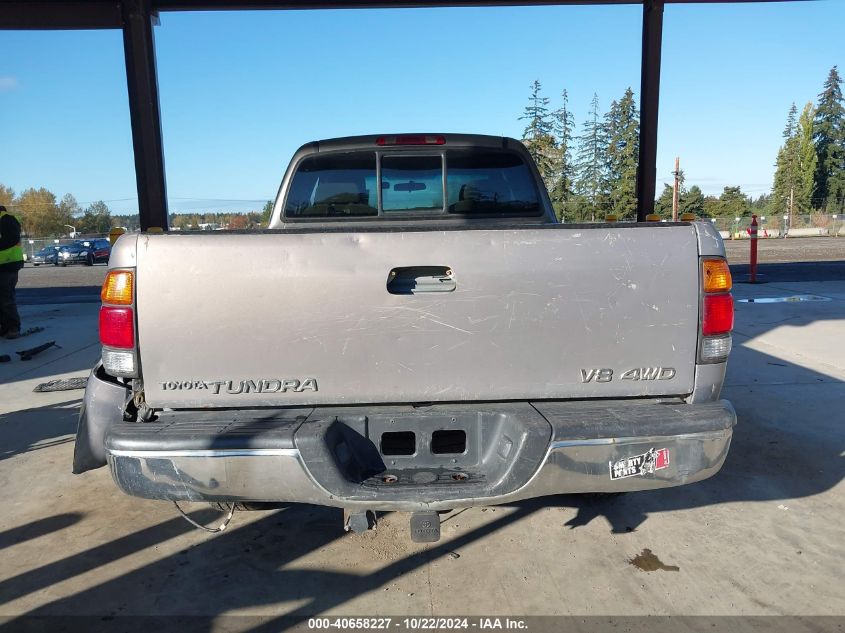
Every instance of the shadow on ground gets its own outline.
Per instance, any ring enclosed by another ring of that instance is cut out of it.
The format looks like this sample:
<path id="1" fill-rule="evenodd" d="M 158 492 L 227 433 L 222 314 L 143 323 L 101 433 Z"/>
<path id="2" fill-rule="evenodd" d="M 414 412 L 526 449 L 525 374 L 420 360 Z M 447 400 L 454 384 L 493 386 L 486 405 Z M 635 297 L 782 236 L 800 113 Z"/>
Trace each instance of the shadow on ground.
<path id="1" fill-rule="evenodd" d="M 15 455 L 73 442 L 77 427 L 82 390 L 71 392 L 80 396 L 66 401 L 40 407 L 0 414 L 0 434 L 2 438 L 0 445 L 0 460 L 7 459 Z"/>
<path id="2" fill-rule="evenodd" d="M 1 549 L 59 531 L 76 523 L 82 519 L 84 515 L 79 513 L 63 513 L 42 519 L 1 532 L 0 533 L 0 549 Z"/>
<path id="3" fill-rule="evenodd" d="M 810 262 L 770 263 L 758 263 L 757 272 L 758 282 L 764 283 L 787 282 L 832 281 L 845 280 L 845 261 L 834 260 L 832 261 Z M 750 266 L 746 264 L 731 264 L 730 268 L 735 281 L 740 282 L 747 280 L 750 275 Z"/>
<path id="4" fill-rule="evenodd" d="M 100 296 L 101 286 L 56 286 L 38 287 L 18 288 L 16 292 L 18 305 L 52 305 L 70 303 L 100 303 Z"/>

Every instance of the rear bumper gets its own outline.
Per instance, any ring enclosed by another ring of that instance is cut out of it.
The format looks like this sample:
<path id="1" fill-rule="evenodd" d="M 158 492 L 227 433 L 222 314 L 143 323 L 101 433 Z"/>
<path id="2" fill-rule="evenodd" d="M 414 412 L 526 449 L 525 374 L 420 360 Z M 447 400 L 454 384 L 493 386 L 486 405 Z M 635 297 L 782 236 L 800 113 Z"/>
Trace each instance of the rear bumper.
<path id="1" fill-rule="evenodd" d="M 144 498 L 201 501 L 284 501 L 362 509 L 416 511 L 498 504 L 529 498 L 566 493 L 635 491 L 669 487 L 700 481 L 717 473 L 726 458 L 737 416 L 727 400 L 694 405 L 648 401 L 598 401 L 468 405 L 441 405 L 419 410 L 395 408 L 324 410 L 172 412 L 153 424 L 115 424 L 105 436 L 106 455 L 115 481 L 126 493 Z M 445 427 L 467 429 L 467 449 L 454 459 L 426 454 L 428 430 Z M 378 432 L 403 427 L 418 429 L 420 445 L 415 455 L 397 457 L 380 454 Z M 393 484 L 384 483 L 384 474 L 396 474 Z M 452 475 L 465 472 L 463 480 Z"/>

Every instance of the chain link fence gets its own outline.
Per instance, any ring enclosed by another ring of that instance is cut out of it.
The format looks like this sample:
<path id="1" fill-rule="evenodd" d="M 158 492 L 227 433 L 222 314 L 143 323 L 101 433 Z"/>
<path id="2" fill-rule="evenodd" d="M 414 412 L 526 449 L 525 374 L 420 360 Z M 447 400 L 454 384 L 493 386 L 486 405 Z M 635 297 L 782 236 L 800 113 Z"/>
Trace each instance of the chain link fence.
<path id="1" fill-rule="evenodd" d="M 808 215 L 794 215 L 790 217 L 782 215 L 758 215 L 758 238 L 775 238 L 784 237 L 784 229 L 787 237 L 807 237 L 830 236 L 845 237 L 845 216 L 826 214 L 810 214 Z M 724 238 L 735 239 L 748 239 L 752 218 L 748 216 L 737 218 L 714 218 L 710 220 L 721 233 Z"/>
<path id="2" fill-rule="evenodd" d="M 786 237 L 805 237 L 828 236 L 845 237 L 845 215 L 814 213 L 816 214 L 793 215 L 790 219 L 781 214 L 775 215 L 758 214 L 758 238 L 775 238 L 784 236 L 784 227 L 786 227 Z M 614 214 L 613 208 L 603 208 L 599 205 L 595 209 L 585 208 L 581 202 L 564 206 L 561 220 L 565 223 L 604 223 L 608 215 Z M 722 217 L 709 219 L 725 239 L 748 239 L 750 226 L 752 219 L 750 214 L 738 218 Z M 636 217 L 617 217 L 618 222 L 636 221 Z M 662 217 L 663 221 L 669 221 L 672 217 Z M 561 210 L 558 208 L 558 216 L 561 217 Z M 699 218 L 706 221 L 708 218 Z"/>

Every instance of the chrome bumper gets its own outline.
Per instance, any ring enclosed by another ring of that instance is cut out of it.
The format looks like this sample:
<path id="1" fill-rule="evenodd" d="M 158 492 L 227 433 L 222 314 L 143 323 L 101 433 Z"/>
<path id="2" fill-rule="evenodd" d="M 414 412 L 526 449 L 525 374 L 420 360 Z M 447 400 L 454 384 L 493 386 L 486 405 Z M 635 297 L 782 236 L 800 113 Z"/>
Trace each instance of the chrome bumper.
<path id="1" fill-rule="evenodd" d="M 551 431 L 522 478 L 510 470 L 500 481 L 471 486 L 459 481 L 451 484 L 373 487 L 335 479 L 321 472 L 327 467 L 325 453 L 316 454 L 303 443 L 274 448 L 269 441 L 241 448 L 220 441 L 184 449 L 152 449 L 149 442 L 106 442 L 107 460 L 117 485 L 128 494 L 146 498 L 199 501 L 287 501 L 348 508 L 407 511 L 434 510 L 506 503 L 529 498 L 566 493 L 637 491 L 676 486 L 703 480 L 718 472 L 727 455 L 736 418 L 732 406 L 726 401 L 695 405 L 600 403 L 540 403 L 534 405 L 548 422 Z M 626 429 L 614 437 L 586 437 L 602 427 L 602 418 L 612 430 Z M 526 462 L 528 452 L 511 456 Z M 318 437 L 326 437 L 324 429 Z"/>

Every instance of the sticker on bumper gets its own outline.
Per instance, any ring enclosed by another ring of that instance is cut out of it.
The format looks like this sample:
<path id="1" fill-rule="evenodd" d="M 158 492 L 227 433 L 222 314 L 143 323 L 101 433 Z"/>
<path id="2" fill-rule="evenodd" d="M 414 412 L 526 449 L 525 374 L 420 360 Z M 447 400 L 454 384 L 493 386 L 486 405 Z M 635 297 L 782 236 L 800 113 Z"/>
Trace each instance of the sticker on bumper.
<path id="1" fill-rule="evenodd" d="M 652 448 L 646 453 L 622 459 L 615 462 L 609 462 L 610 479 L 615 480 L 635 476 L 641 476 L 645 474 L 651 474 L 658 470 L 669 467 L 669 453 L 668 448 L 664 448 L 656 450 Z"/>

